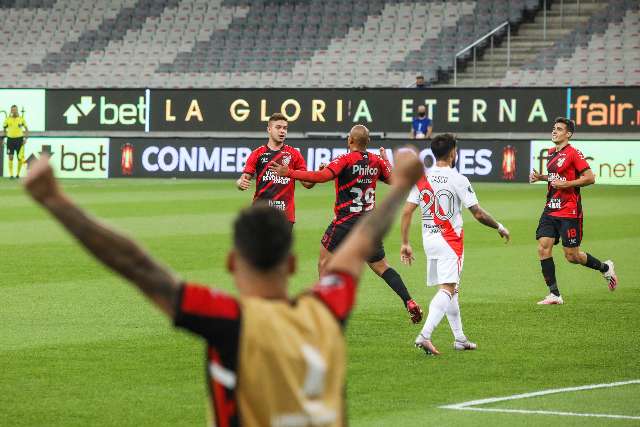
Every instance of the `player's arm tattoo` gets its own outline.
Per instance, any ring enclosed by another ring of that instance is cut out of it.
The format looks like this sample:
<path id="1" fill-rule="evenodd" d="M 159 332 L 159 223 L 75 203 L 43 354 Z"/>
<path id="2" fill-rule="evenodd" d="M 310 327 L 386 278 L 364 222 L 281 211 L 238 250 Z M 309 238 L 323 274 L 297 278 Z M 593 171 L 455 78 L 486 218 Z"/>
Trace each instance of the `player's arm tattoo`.
<path id="1" fill-rule="evenodd" d="M 475 219 L 482 224 L 495 229 L 499 229 L 499 224 L 492 216 L 492 215 L 485 210 L 478 204 L 469 207 L 469 209 Z"/>
<path id="2" fill-rule="evenodd" d="M 180 281 L 172 272 L 154 260 L 134 241 L 91 218 L 64 195 L 45 202 L 47 208 L 64 226 L 67 230 L 101 262 L 133 283 L 166 314 L 174 318 L 176 302 L 179 297 Z"/>

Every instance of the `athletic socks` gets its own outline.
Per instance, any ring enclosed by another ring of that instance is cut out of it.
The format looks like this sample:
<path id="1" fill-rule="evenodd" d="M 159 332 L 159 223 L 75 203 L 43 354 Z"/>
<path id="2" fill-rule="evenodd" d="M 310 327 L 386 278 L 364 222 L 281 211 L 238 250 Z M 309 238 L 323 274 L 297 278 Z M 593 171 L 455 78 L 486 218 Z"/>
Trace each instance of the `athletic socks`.
<path id="1" fill-rule="evenodd" d="M 8 161 L 9 169 L 9 173 L 10 177 L 13 177 L 13 159 L 9 159 Z"/>
<path id="2" fill-rule="evenodd" d="M 17 165 L 17 170 L 16 177 L 19 177 L 23 164 L 23 161 L 19 159 L 18 158 Z"/>
<path id="3" fill-rule="evenodd" d="M 446 315 L 451 329 L 455 339 L 459 341 L 466 341 L 466 338 L 463 332 L 462 325 L 461 317 L 458 299 L 458 293 L 454 293 L 452 298 L 446 311 Z"/>
<path id="4" fill-rule="evenodd" d="M 557 286 L 555 272 L 555 266 L 554 261 L 552 257 L 548 258 L 540 261 L 543 276 L 546 283 L 549 288 L 550 293 L 557 296 L 561 296 Z"/>
<path id="5" fill-rule="evenodd" d="M 428 313 L 427 318 L 420 334 L 426 339 L 431 339 L 431 335 L 446 313 L 452 298 L 448 291 L 440 289 L 431 300 Z"/>
<path id="6" fill-rule="evenodd" d="M 597 270 L 603 273 L 607 271 L 608 271 L 609 267 L 608 265 L 603 263 L 588 253 L 586 253 L 587 259 L 585 264 L 584 265 L 589 268 L 596 270 Z"/>
<path id="7" fill-rule="evenodd" d="M 388 268 L 381 276 L 382 278 L 387 284 L 402 300 L 406 308 L 406 306 L 408 301 L 412 299 L 402 279 L 398 273 L 392 268 Z"/>

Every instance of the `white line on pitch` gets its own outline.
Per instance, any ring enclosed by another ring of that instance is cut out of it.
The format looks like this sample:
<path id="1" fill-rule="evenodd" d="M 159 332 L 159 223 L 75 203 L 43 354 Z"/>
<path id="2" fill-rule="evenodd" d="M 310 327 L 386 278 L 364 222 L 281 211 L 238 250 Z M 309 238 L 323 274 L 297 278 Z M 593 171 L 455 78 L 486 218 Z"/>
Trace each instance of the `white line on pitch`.
<path id="1" fill-rule="evenodd" d="M 640 419 L 640 416 L 611 415 L 609 414 L 591 414 L 555 411 L 533 410 L 508 409 L 490 408 L 477 408 L 475 406 L 513 400 L 523 399 L 553 394 L 596 389 L 601 388 L 608 388 L 634 384 L 640 384 L 640 379 L 624 381 L 610 383 L 596 384 L 573 387 L 560 388 L 500 397 L 494 397 L 441 406 L 442 409 L 469 410 L 488 412 L 502 412 L 521 413 L 538 414 L 557 415 L 574 416 L 595 417 L 612 418 L 635 419 Z"/>
<path id="2" fill-rule="evenodd" d="M 488 408 L 466 407 L 454 408 L 458 410 L 466 410 L 482 412 L 514 413 L 529 414 L 555 415 L 564 416 L 591 417 L 604 418 L 625 419 L 640 420 L 640 416 L 617 415 L 611 414 L 580 413 L 557 411 L 534 410 L 512 409 Z"/>

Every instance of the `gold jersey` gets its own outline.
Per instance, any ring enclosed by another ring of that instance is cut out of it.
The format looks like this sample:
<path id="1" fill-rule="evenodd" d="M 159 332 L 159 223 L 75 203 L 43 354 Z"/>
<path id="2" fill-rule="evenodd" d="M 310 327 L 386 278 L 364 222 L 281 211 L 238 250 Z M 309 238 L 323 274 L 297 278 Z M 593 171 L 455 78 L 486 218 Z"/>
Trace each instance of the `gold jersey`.
<path id="1" fill-rule="evenodd" d="M 209 288 L 188 284 L 183 286 L 175 324 L 203 337 L 207 342 L 207 376 L 216 426 L 329 427 L 346 425 L 345 406 L 346 346 L 342 329 L 354 303 L 356 284 L 351 276 L 339 272 L 325 276 L 308 292 L 291 301 L 244 298 L 240 300 Z"/>

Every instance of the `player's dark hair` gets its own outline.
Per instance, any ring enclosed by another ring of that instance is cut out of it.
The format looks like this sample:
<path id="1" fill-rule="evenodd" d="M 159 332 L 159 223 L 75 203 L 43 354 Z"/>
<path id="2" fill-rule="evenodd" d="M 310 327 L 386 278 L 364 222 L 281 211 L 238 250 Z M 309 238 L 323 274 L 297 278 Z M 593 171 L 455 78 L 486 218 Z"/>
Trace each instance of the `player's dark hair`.
<path id="1" fill-rule="evenodd" d="M 554 124 L 561 123 L 566 125 L 567 129 L 567 131 L 571 132 L 573 134 L 575 131 L 575 123 L 573 120 L 563 117 L 557 117 L 554 122 Z"/>
<path id="2" fill-rule="evenodd" d="M 273 113 L 269 118 L 268 123 L 270 123 L 274 121 L 278 121 L 282 120 L 283 121 L 288 122 L 287 118 L 281 113 Z"/>
<path id="3" fill-rule="evenodd" d="M 454 135 L 448 133 L 436 135 L 431 142 L 431 150 L 433 154 L 437 160 L 441 160 L 446 158 L 452 150 L 456 148 L 457 141 Z"/>
<path id="4" fill-rule="evenodd" d="M 13 107 L 18 108 L 17 105 L 15 105 L 15 104 L 11 106 L 11 108 L 15 108 Z"/>
<path id="5" fill-rule="evenodd" d="M 292 236 L 291 225 L 282 211 L 276 209 L 265 204 L 257 204 L 241 211 L 234 222 L 234 244 L 237 251 L 255 268 L 262 271 L 267 271 L 279 265 L 289 253 L 292 243 Z"/>

